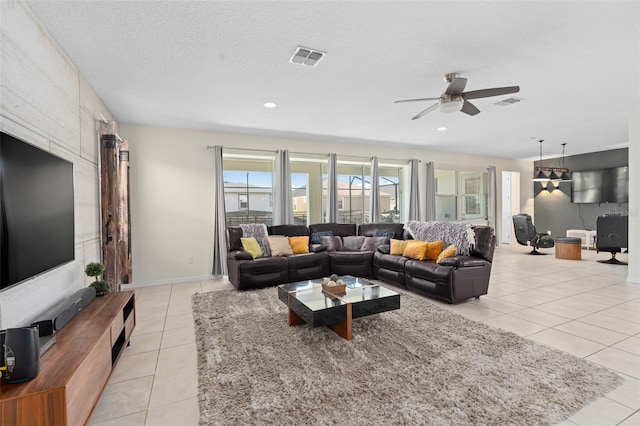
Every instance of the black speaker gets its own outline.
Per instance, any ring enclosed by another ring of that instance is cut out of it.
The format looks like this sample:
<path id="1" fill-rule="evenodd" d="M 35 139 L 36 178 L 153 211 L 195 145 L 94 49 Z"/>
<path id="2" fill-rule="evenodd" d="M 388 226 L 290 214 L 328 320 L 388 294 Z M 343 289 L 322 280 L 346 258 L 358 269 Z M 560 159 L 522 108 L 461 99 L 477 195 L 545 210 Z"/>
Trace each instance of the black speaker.
<path id="1" fill-rule="evenodd" d="M 5 379 L 7 383 L 18 383 L 28 381 L 33 379 L 38 376 L 40 365 L 40 352 L 38 330 L 34 327 L 26 327 L 22 328 L 11 328 L 6 330 L 4 334 L 3 353 L 3 361 L 7 368 L 5 372 Z"/>
<path id="2" fill-rule="evenodd" d="M 96 298 L 95 288 L 91 287 L 87 287 L 78 291 L 68 298 L 56 305 L 44 314 L 36 321 L 30 325 L 38 328 L 40 336 L 48 336 L 53 334 L 58 331 L 72 319 L 85 307 Z"/>

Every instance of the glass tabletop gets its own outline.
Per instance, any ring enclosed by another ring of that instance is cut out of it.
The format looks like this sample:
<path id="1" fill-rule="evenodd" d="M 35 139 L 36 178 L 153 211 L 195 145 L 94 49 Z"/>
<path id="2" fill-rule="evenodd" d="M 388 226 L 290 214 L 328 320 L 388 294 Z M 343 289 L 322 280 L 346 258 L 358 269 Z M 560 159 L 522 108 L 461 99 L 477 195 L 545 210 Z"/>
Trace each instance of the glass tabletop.
<path id="1" fill-rule="evenodd" d="M 323 279 L 316 279 L 280 285 L 279 288 L 302 303 L 309 309 L 313 311 L 318 311 L 338 306 L 394 296 L 398 295 L 398 293 L 384 287 L 372 283 L 365 279 L 351 276 L 342 276 L 341 279 L 346 283 L 346 293 L 340 294 L 333 294 L 322 291 L 321 283 Z"/>

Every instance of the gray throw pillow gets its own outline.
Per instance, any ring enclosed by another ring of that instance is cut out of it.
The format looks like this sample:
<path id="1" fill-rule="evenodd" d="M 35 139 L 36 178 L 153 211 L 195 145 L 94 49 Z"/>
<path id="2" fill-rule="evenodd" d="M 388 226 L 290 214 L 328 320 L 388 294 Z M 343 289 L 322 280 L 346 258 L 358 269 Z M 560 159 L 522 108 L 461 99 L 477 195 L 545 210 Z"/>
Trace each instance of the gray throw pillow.
<path id="1" fill-rule="evenodd" d="M 327 251 L 331 252 L 332 251 L 343 251 L 343 246 L 341 238 L 338 236 L 320 236 L 320 242 L 322 245 L 327 247 Z"/>
<path id="2" fill-rule="evenodd" d="M 360 249 L 360 251 L 376 251 L 379 245 L 383 245 L 386 244 L 387 237 L 381 236 L 379 237 L 365 237 L 365 239 Z"/>
<path id="3" fill-rule="evenodd" d="M 365 240 L 365 236 L 348 236 L 343 238 L 342 243 L 345 250 L 350 251 L 360 251 L 361 247 Z"/>

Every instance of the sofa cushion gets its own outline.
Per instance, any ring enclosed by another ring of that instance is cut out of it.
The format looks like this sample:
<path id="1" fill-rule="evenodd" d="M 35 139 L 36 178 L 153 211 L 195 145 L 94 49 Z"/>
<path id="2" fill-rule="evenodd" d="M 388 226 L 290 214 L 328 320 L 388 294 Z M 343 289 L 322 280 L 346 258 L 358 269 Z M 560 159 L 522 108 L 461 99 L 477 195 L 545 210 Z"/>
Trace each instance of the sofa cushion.
<path id="1" fill-rule="evenodd" d="M 350 251 L 360 251 L 361 248 L 364 242 L 366 237 L 362 236 L 347 236 L 342 239 L 342 243 L 345 250 Z"/>
<path id="2" fill-rule="evenodd" d="M 475 240 L 471 254 L 475 256 L 478 256 L 491 262 L 493 257 L 495 241 L 493 228 L 488 226 L 474 226 Z"/>
<path id="3" fill-rule="evenodd" d="M 316 232 L 328 231 L 332 231 L 334 236 L 338 236 L 343 237 L 352 235 L 356 235 L 356 224 L 336 223 L 322 223 L 318 224 L 309 225 L 309 229 L 312 234 Z"/>
<path id="4" fill-rule="evenodd" d="M 403 252 L 403 256 L 406 257 L 418 260 L 422 260 L 426 258 L 427 254 L 427 247 L 428 249 L 427 243 L 423 241 L 416 240 L 414 241 L 410 241 L 405 247 Z"/>
<path id="5" fill-rule="evenodd" d="M 387 238 L 383 236 L 378 236 L 380 237 L 365 237 L 364 241 L 360 249 L 360 251 L 377 251 L 377 247 L 381 245 L 383 245 L 387 243 Z"/>
<path id="6" fill-rule="evenodd" d="M 399 223 L 371 223 L 367 224 L 361 224 L 358 228 L 358 235 L 371 236 L 382 236 L 379 232 L 393 232 L 394 236 L 389 238 L 402 238 L 403 234 L 403 224 Z"/>
<path id="7" fill-rule="evenodd" d="M 320 244 L 320 237 L 325 236 L 333 236 L 333 231 L 329 230 L 327 231 L 321 231 L 312 233 L 311 236 L 310 240 L 311 244 Z"/>
<path id="8" fill-rule="evenodd" d="M 322 245 L 327 247 L 327 252 L 338 251 L 343 251 L 344 249 L 342 242 L 342 239 L 338 236 L 321 236 L 320 239 Z"/>
<path id="9" fill-rule="evenodd" d="M 427 242 L 427 249 L 426 258 L 432 260 L 436 260 L 442 251 L 443 250 L 444 242 L 440 240 L 440 241 Z"/>
<path id="10" fill-rule="evenodd" d="M 309 236 L 309 231 L 307 226 L 301 225 L 276 225 L 268 227 L 268 231 L 269 235 L 294 236 Z"/>
<path id="11" fill-rule="evenodd" d="M 451 244 L 440 253 L 437 258 L 436 261 L 437 264 L 440 264 L 444 259 L 453 257 L 457 255 L 457 247 L 453 244 Z"/>
<path id="12" fill-rule="evenodd" d="M 267 237 L 268 236 L 267 229 L 265 224 L 242 224 L 238 226 L 242 229 L 242 237 L 255 237 L 262 251 L 264 257 L 270 257 L 270 251 L 268 242 Z"/>
<path id="13" fill-rule="evenodd" d="M 255 237 L 242 237 L 241 240 L 244 250 L 250 254 L 254 260 L 263 256 L 263 252 Z"/>
<path id="14" fill-rule="evenodd" d="M 403 240 L 391 239 L 390 242 L 390 250 L 389 254 L 394 255 L 403 255 L 404 250 L 409 242 L 411 240 Z"/>
<path id="15" fill-rule="evenodd" d="M 318 253 L 310 253 L 294 255 L 287 258 L 288 260 L 288 271 L 290 281 L 299 281 L 329 276 L 331 273 L 329 258 L 329 254 L 326 252 L 320 252 Z"/>
<path id="16" fill-rule="evenodd" d="M 293 254 L 300 254 L 309 252 L 309 236 L 297 236 L 293 237 L 287 237 Z"/>
<path id="17" fill-rule="evenodd" d="M 330 260 L 331 268 L 331 272 L 340 275 L 350 275 L 358 277 L 368 277 L 372 276 L 372 268 L 373 252 L 369 251 L 333 251 L 328 253 Z"/>
<path id="18" fill-rule="evenodd" d="M 276 236 L 268 236 L 268 242 L 270 247 L 271 255 L 274 256 L 290 256 L 294 254 L 289 243 L 288 238 L 283 236 L 278 235 Z"/>
<path id="19" fill-rule="evenodd" d="M 228 251 L 243 250 L 241 239 L 243 237 L 242 230 L 238 227 L 227 227 L 227 237 Z"/>

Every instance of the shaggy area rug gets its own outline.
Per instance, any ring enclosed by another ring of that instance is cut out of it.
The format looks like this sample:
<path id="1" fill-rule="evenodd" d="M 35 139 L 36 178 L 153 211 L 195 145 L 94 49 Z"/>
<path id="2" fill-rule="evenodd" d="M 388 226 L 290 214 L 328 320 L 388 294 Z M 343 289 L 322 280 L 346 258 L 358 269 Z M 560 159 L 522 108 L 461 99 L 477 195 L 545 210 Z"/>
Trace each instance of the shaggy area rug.
<path id="1" fill-rule="evenodd" d="M 617 374 L 584 360 L 468 319 L 411 295 L 401 295 L 401 309 L 353 322 L 353 341 L 346 341 L 325 327 L 313 329 L 306 325 L 291 327 L 287 326 L 287 308 L 278 298 L 276 288 L 254 291 L 222 291 L 193 295 L 193 305 L 198 355 L 200 423 L 204 425 L 225 424 L 335 425 L 360 424 L 461 425 L 465 424 L 514 425 L 554 424 L 565 419 L 593 400 L 616 387 L 621 381 Z"/>

